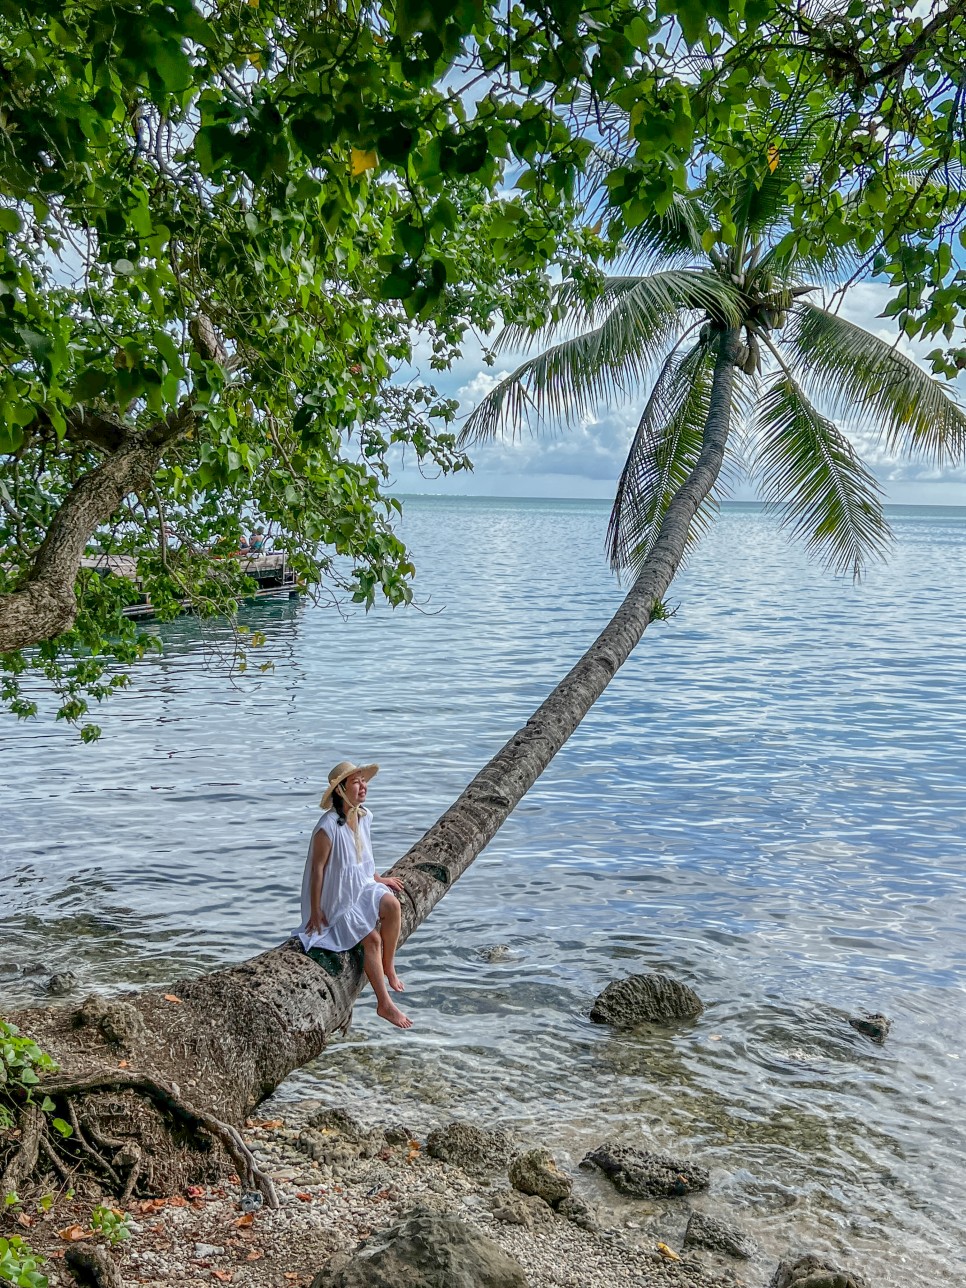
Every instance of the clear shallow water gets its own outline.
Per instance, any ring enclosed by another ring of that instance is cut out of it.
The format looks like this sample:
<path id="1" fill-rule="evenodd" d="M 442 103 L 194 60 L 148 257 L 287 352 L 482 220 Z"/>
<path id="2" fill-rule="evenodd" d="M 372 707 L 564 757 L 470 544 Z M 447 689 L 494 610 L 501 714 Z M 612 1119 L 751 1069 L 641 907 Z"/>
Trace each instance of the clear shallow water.
<path id="1" fill-rule="evenodd" d="M 692 1154 L 713 1169 L 710 1205 L 753 1231 L 764 1249 L 758 1279 L 782 1253 L 827 1249 L 890 1288 L 960 1283 L 966 1275 L 960 1196 L 966 1147 L 966 721 L 966 511 L 904 511 L 893 516 L 899 542 L 892 561 L 857 588 L 822 574 L 754 508 L 728 508 L 668 597 L 681 608 L 669 624 L 656 626 L 491 845 L 402 952 L 414 1030 L 404 1037 L 376 1020 L 365 994 L 351 1034 L 285 1088 L 378 1115 L 392 1105 L 418 1128 L 459 1115 L 507 1123 L 572 1163 L 606 1134 Z M 417 499 L 408 504 L 402 530 L 415 551 L 424 611 L 350 615 L 285 601 L 248 608 L 245 622 L 264 631 L 274 672 L 227 679 L 208 665 L 219 634 L 189 619 L 162 628 L 166 653 L 137 670 L 133 687 L 102 709 L 103 740 L 86 749 L 54 722 L 0 723 L 0 1006 L 36 998 L 42 982 L 19 973 L 27 965 L 74 969 L 85 987 L 118 987 L 209 968 L 271 946 L 294 924 L 305 846 L 326 769 L 343 756 L 382 762 L 371 796 L 378 856 L 385 867 L 415 840 L 528 715 L 603 626 L 620 597 L 601 555 L 607 507 L 592 503 Z M 673 1032 L 618 1037 L 586 1020 L 591 1000 L 611 977 L 659 969 L 691 982 L 708 1006 L 699 1023 Z M 885 1011 L 894 1023 L 886 1046 L 876 1047 L 845 1022 L 860 1009 Z M 479 950 L 506 943 L 512 959 L 488 964 Z"/>

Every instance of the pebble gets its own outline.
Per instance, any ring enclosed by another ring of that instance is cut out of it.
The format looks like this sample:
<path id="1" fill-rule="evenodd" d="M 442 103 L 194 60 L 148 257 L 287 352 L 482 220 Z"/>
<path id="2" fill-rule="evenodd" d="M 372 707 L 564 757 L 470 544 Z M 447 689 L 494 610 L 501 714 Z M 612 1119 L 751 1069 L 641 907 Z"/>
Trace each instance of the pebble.
<path id="1" fill-rule="evenodd" d="M 295 1272 L 306 1285 L 336 1251 L 350 1251 L 373 1231 L 387 1226 L 421 1203 L 480 1225 L 522 1267 L 531 1288 L 733 1288 L 734 1281 L 704 1268 L 693 1254 L 685 1253 L 683 1263 L 665 1264 L 653 1249 L 660 1238 L 677 1245 L 671 1229 L 639 1231 L 640 1221 L 630 1217 L 626 1229 L 586 1228 L 512 1189 L 505 1171 L 484 1185 L 457 1167 L 410 1148 L 408 1139 L 376 1156 L 307 1170 L 305 1155 L 296 1146 L 306 1116 L 297 1110 L 286 1115 L 293 1121 L 270 1135 L 254 1130 L 245 1135 L 259 1165 L 274 1173 L 281 1206 L 277 1211 L 265 1208 L 259 1193 L 230 1189 L 225 1197 L 209 1196 L 201 1209 L 165 1207 L 125 1247 L 125 1255 L 138 1270 L 128 1281 L 147 1288 L 209 1288 L 227 1272 L 233 1288 L 264 1288 L 270 1284 L 286 1285 Z M 528 1226 L 497 1218 L 491 1210 L 509 1204 L 535 1204 Z M 255 1243 L 236 1243 L 238 1216 L 251 1213 L 255 1223 L 243 1234 Z M 265 1253 L 248 1264 L 244 1252 L 254 1245 Z M 160 1237 L 162 1251 L 143 1246 Z M 51 1288 L 67 1288 L 59 1279 L 51 1278 Z M 196 1262 L 216 1262 L 215 1268 L 197 1266 Z"/>
<path id="2" fill-rule="evenodd" d="M 206 1260 L 215 1257 L 219 1257 L 225 1255 L 225 1248 L 205 1243 L 200 1242 L 195 1244 L 194 1251 L 194 1256 L 196 1260 Z"/>

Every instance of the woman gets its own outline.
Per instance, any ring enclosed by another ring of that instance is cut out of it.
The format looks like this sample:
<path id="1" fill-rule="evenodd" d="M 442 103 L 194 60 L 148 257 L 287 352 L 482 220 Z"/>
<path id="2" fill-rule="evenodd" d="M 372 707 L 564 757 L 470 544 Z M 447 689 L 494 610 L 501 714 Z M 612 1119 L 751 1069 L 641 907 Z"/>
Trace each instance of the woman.
<path id="1" fill-rule="evenodd" d="M 327 788 L 320 802 L 324 812 L 312 832 L 303 879 L 301 899 L 302 925 L 296 933 L 306 951 L 316 948 L 342 952 L 362 943 L 365 972 L 377 997 L 377 1015 L 404 1030 L 413 1023 L 392 1001 L 387 986 L 400 993 L 404 987 L 395 970 L 394 959 L 401 923 L 401 908 L 394 892 L 404 888 L 398 879 L 376 875 L 370 840 L 371 814 L 364 806 L 369 782 L 378 771 L 378 764 L 356 766 L 345 760 L 329 771 Z"/>

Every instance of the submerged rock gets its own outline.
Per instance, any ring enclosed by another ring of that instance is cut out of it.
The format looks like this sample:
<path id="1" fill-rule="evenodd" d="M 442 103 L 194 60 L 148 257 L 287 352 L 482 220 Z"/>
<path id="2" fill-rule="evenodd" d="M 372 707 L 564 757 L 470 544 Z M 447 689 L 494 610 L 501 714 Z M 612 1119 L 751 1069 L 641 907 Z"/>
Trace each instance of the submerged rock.
<path id="1" fill-rule="evenodd" d="M 756 1243 L 738 1228 L 718 1218 L 712 1217 L 696 1211 L 692 1211 L 684 1236 L 683 1248 L 700 1247 L 741 1259 L 750 1259 L 755 1255 Z"/>
<path id="2" fill-rule="evenodd" d="M 313 1281 L 312 1288 L 528 1288 L 523 1268 L 489 1238 L 472 1226 L 452 1216 L 417 1207 L 399 1223 L 370 1237 L 351 1254 L 338 1254 Z"/>
<path id="3" fill-rule="evenodd" d="M 849 1017 L 848 1021 L 851 1026 L 859 1032 L 880 1044 L 884 1042 L 891 1028 L 891 1021 L 881 1013 L 855 1017 Z"/>
<path id="4" fill-rule="evenodd" d="M 768 1288 L 867 1288 L 866 1280 L 853 1272 L 842 1270 L 812 1255 L 807 1255 L 792 1261 L 781 1261 L 770 1283 Z"/>
<path id="5" fill-rule="evenodd" d="M 503 944 L 482 947 L 477 950 L 480 957 L 485 961 L 492 964 L 500 963 L 512 960 L 514 955 L 509 945 Z"/>
<path id="6" fill-rule="evenodd" d="M 606 1175 L 620 1191 L 635 1197 L 674 1197 L 708 1189 L 710 1184 L 710 1174 L 706 1169 L 691 1163 L 681 1163 L 669 1157 L 615 1143 L 605 1142 L 587 1154 L 581 1163 L 581 1167 L 596 1167 Z"/>
<path id="7" fill-rule="evenodd" d="M 696 993 L 687 985 L 656 972 L 644 975 L 635 975 L 609 983 L 597 998 L 590 1013 L 591 1020 L 621 1028 L 631 1028 L 644 1023 L 663 1023 L 694 1018 L 701 1014 L 704 1008 Z"/>
<path id="8" fill-rule="evenodd" d="M 514 1158 L 509 1167 L 509 1179 L 515 1189 L 525 1194 L 538 1196 L 552 1207 L 569 1197 L 573 1187 L 573 1180 L 558 1169 L 550 1151 L 541 1148 L 529 1151 Z"/>
<path id="9" fill-rule="evenodd" d="M 430 1131 L 426 1146 L 428 1154 L 446 1163 L 454 1164 L 471 1173 L 500 1170 L 506 1166 L 512 1151 L 512 1143 L 508 1134 L 500 1130 L 486 1130 L 467 1122 L 455 1121 Z"/>
<path id="10" fill-rule="evenodd" d="M 72 971 L 57 972 L 49 978 L 46 987 L 47 993 L 52 996 L 66 996 L 76 988 L 79 979 Z"/>

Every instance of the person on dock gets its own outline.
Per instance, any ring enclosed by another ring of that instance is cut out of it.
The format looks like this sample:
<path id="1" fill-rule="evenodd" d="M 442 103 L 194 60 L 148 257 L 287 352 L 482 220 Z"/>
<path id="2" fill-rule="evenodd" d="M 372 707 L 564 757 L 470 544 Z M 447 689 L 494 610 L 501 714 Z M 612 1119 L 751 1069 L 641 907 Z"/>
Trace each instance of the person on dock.
<path id="1" fill-rule="evenodd" d="M 249 539 L 248 548 L 250 554 L 261 554 L 265 552 L 266 540 L 265 530 L 260 527 L 254 530 Z"/>
<path id="2" fill-rule="evenodd" d="M 401 993 L 405 987 L 396 972 L 394 959 L 401 925 L 401 908 L 395 893 L 404 889 L 399 879 L 376 875 L 370 837 L 371 813 L 364 806 L 369 782 L 379 770 L 376 764 L 358 766 L 343 760 L 330 771 L 321 806 L 324 812 L 312 832 L 303 878 L 301 896 L 302 924 L 295 933 L 306 952 L 316 948 L 340 953 L 361 944 L 364 956 L 364 969 L 377 997 L 377 1015 L 404 1030 L 413 1023 L 391 999 L 389 989 Z"/>

